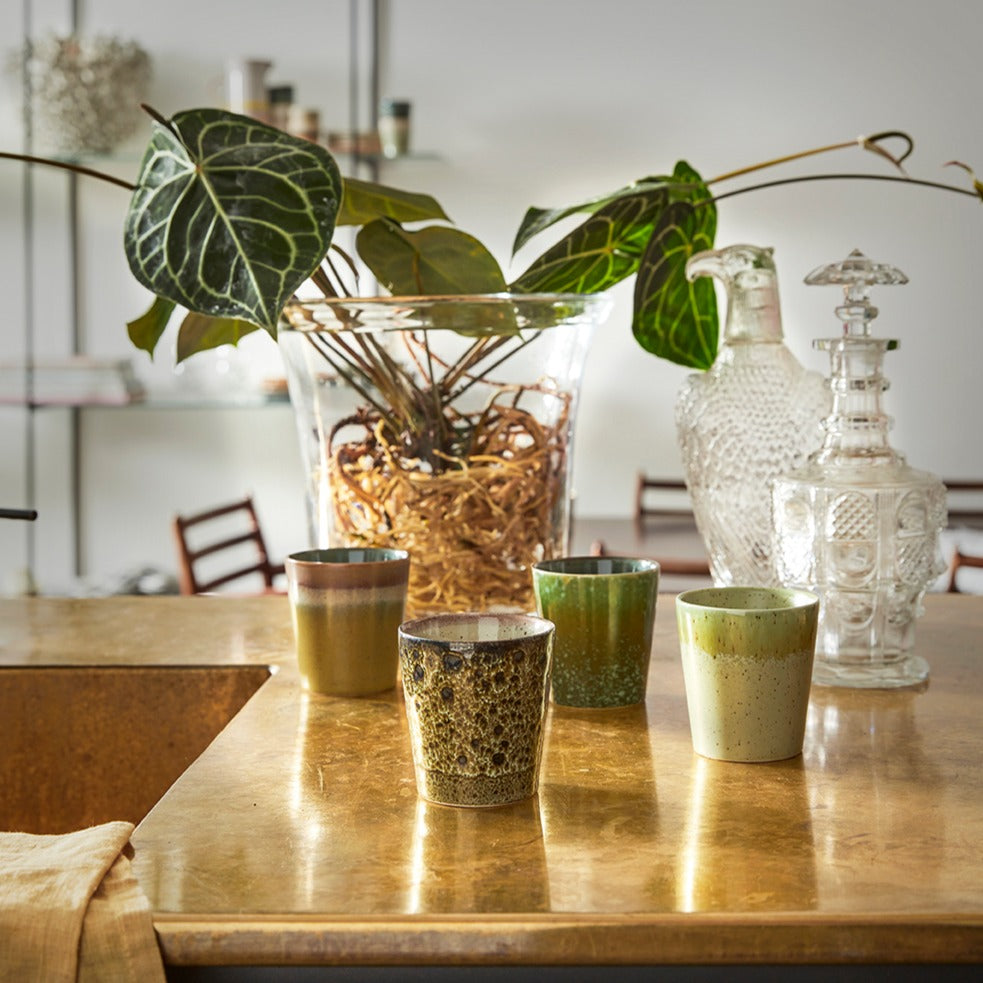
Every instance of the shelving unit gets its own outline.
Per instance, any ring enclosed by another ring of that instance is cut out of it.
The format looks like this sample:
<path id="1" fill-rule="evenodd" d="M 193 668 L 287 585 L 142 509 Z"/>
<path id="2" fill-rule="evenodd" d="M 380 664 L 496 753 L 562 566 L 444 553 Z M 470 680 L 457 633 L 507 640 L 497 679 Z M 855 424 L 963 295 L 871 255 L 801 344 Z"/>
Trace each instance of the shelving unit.
<path id="1" fill-rule="evenodd" d="M 22 173 L 24 210 L 23 227 L 25 313 L 24 328 L 25 373 L 23 406 L 25 410 L 24 459 L 24 501 L 4 502 L 4 506 L 35 509 L 38 497 L 38 412 L 51 413 L 56 408 L 35 398 L 31 365 L 36 359 L 37 316 L 32 300 L 37 292 L 34 235 L 35 164 L 24 164 Z M 376 129 L 379 98 L 379 36 L 380 0 L 349 0 L 349 127 L 353 133 L 364 127 Z M 77 578 L 86 572 L 83 530 L 82 416 L 91 407 L 107 408 L 104 403 L 64 402 L 56 410 L 68 414 L 68 452 L 67 471 L 71 566 Z M 81 311 L 79 255 L 80 245 L 78 175 L 66 170 L 66 236 L 70 259 L 67 283 L 69 344 L 72 355 L 84 356 L 86 348 Z M 203 394 L 152 393 L 145 400 L 124 402 L 111 408 L 119 410 L 261 408 L 283 404 L 287 399 L 256 393 L 234 399 Z M 347 154 L 337 156 L 344 172 L 377 180 L 382 167 L 399 161 L 378 155 Z M 33 153 L 31 118 L 32 94 L 26 69 L 23 81 L 24 153 Z M 28 522 L 26 532 L 26 563 L 31 580 L 36 569 L 36 534 L 34 524 Z M 72 33 L 83 30 L 80 0 L 66 0 L 69 4 L 69 22 Z M 31 2 L 25 4 L 24 43 L 26 47 L 33 33 Z M 86 156 L 74 160 L 98 167 L 100 160 Z M 433 155 L 410 155 L 410 159 L 434 159 Z"/>

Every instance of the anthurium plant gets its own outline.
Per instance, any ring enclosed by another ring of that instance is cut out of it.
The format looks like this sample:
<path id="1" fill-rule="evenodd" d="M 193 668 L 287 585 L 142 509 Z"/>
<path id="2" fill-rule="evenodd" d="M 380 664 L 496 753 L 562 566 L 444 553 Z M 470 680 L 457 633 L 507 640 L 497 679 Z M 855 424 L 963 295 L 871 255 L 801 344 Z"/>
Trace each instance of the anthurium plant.
<path id="1" fill-rule="evenodd" d="M 299 413 L 320 398 L 313 380 L 334 374 L 360 399 L 354 415 L 325 423 L 330 407 L 314 414 L 302 432 L 317 435 L 317 459 L 309 462 L 310 502 L 326 503 L 330 534 L 319 525 L 317 541 L 407 549 L 413 554 L 408 610 L 532 609 L 530 564 L 563 551 L 568 527 L 568 448 L 575 399 L 538 369 L 524 382 L 503 377 L 555 331 L 529 329 L 529 311 L 555 305 L 571 310 L 627 278 L 635 277 L 632 331 L 644 350 L 690 368 L 708 369 L 718 353 L 718 322 L 714 290 L 709 278 L 686 279 L 688 257 L 714 245 L 718 206 L 725 198 L 776 183 L 869 175 L 824 174 L 748 184 L 749 174 L 799 158 L 855 148 L 884 157 L 888 171 L 876 179 L 921 184 L 901 170 L 912 144 L 904 134 L 886 133 L 814 149 L 707 180 L 687 162 L 566 208 L 530 208 L 518 227 L 511 259 L 552 234 L 555 240 L 511 280 L 480 240 L 455 225 L 434 198 L 344 176 L 327 149 L 248 118 L 213 109 L 195 109 L 166 118 L 150 109 L 152 132 L 135 185 L 73 164 L 54 163 L 123 185 L 131 194 L 122 240 L 131 271 L 154 296 L 149 309 L 127 325 L 133 344 L 153 355 L 169 322 L 179 317 L 178 360 L 262 330 L 279 338 L 286 368 L 310 358 L 316 367 L 290 388 Z M 381 287 L 415 315 L 414 327 L 377 337 L 360 329 Z M 337 231 L 354 229 L 353 246 L 340 247 Z M 973 177 L 974 189 L 936 186 L 974 196 L 981 190 Z"/>
<path id="2" fill-rule="evenodd" d="M 670 174 L 645 177 L 610 193 L 570 206 L 553 209 L 529 208 L 517 231 L 512 254 L 566 219 L 584 217 L 511 281 L 479 239 L 453 225 L 435 198 L 343 176 L 327 149 L 244 116 L 208 108 L 179 112 L 168 120 L 147 106 L 153 128 L 135 185 L 77 165 L 47 161 L 125 186 L 133 192 L 124 228 L 124 247 L 132 273 L 155 297 L 149 311 L 128 324 L 131 342 L 152 354 L 171 317 L 182 311 L 177 350 L 179 360 L 261 329 L 275 338 L 283 309 L 303 283 L 314 283 L 327 297 L 358 294 L 357 261 L 333 242 L 337 228 L 355 225 L 357 259 L 391 294 L 404 296 L 502 293 L 597 293 L 635 275 L 632 330 L 639 344 L 652 354 L 695 369 L 708 369 L 717 353 L 718 322 L 713 284 L 706 277 L 689 283 L 684 270 L 689 255 L 714 245 L 718 204 L 728 197 L 788 181 L 872 177 L 867 174 L 822 174 L 741 186 L 717 194 L 711 187 L 730 185 L 753 172 L 808 156 L 857 147 L 885 158 L 895 172 L 875 177 L 980 196 L 980 185 L 973 176 L 973 190 L 909 178 L 901 168 L 913 145 L 905 133 L 889 132 L 809 150 L 705 180 L 684 160 Z M 900 141 L 904 152 L 892 155 L 885 147 Z"/>

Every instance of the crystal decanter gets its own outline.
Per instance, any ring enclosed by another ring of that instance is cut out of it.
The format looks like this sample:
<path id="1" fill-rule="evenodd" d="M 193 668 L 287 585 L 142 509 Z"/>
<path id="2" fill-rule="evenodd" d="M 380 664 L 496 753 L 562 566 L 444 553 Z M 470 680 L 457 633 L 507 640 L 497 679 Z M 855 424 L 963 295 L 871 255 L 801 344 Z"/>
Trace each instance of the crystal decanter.
<path id="1" fill-rule="evenodd" d="M 897 347 L 897 341 L 872 337 L 870 323 L 878 311 L 868 300 L 871 285 L 907 283 L 904 274 L 854 251 L 845 261 L 817 269 L 806 278 L 807 285 L 841 285 L 846 301 L 835 310 L 844 327 L 840 337 L 815 341 L 815 346 L 830 352 L 833 409 L 826 421 L 824 443 L 803 467 L 773 481 L 776 562 L 782 583 L 814 589 L 821 597 L 821 609 L 814 675 L 817 684 L 886 689 L 917 684 L 928 677 L 927 661 L 913 654 L 915 622 L 925 590 L 944 569 L 938 537 L 946 522 L 946 490 L 939 478 L 913 468 L 889 444 L 890 417 L 882 411 L 882 395 L 888 385 L 881 371 L 884 353 Z"/>
<path id="2" fill-rule="evenodd" d="M 725 329 L 719 353 L 709 371 L 689 376 L 676 403 L 677 434 L 696 523 L 706 546 L 713 578 L 717 585 L 776 585 L 778 581 L 773 558 L 770 481 L 800 465 L 821 442 L 820 422 L 829 411 L 829 389 L 820 373 L 805 370 L 784 343 L 776 274 L 771 250 L 745 244 L 693 254 L 686 266 L 687 278 L 711 275 L 725 285 L 727 302 Z"/>

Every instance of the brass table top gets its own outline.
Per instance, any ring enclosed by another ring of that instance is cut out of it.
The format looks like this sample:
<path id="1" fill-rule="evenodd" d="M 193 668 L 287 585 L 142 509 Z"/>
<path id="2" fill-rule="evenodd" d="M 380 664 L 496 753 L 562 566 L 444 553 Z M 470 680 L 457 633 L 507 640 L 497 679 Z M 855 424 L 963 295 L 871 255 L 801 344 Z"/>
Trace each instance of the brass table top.
<path id="1" fill-rule="evenodd" d="M 0 666 L 83 665 L 270 665 L 277 669 L 138 826 L 133 838 L 136 875 L 149 898 L 165 957 L 170 963 L 568 964 L 983 961 L 983 597 L 930 595 L 917 629 L 917 650 L 931 663 L 931 683 L 921 691 L 879 692 L 813 688 L 803 757 L 775 764 L 730 764 L 701 759 L 691 749 L 671 594 L 660 597 L 646 705 L 600 712 L 550 707 L 539 796 L 499 810 L 464 810 L 430 805 L 417 797 L 400 692 L 364 700 L 310 696 L 299 687 L 286 598 L 142 598 L 0 601 Z"/>

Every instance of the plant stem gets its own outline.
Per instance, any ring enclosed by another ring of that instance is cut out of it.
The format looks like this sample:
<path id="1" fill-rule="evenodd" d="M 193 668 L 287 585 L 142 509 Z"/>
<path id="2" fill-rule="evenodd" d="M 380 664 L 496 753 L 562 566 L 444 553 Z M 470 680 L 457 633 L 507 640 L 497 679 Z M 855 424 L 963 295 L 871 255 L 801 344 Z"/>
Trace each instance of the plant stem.
<path id="1" fill-rule="evenodd" d="M 774 166 L 811 156 L 855 146 L 857 141 L 849 141 L 824 146 L 780 157 L 724 173 L 708 180 L 704 183 L 710 185 Z"/>
<path id="2" fill-rule="evenodd" d="M 0 151 L 0 158 L 20 161 L 27 163 L 33 163 L 56 167 L 75 172 L 86 176 L 93 177 L 124 188 L 132 192 L 137 188 L 132 183 L 105 173 L 76 163 L 38 156 Z"/>
<path id="3" fill-rule="evenodd" d="M 859 146 L 885 157 L 900 169 L 903 161 L 909 156 L 913 148 L 913 141 L 904 131 L 884 131 L 868 137 L 861 137 L 853 140 L 831 144 L 783 156 L 728 172 L 704 182 L 709 185 L 807 157 Z M 898 138 L 906 141 L 907 149 L 900 157 L 895 157 L 880 147 L 879 140 Z"/>
<path id="4" fill-rule="evenodd" d="M 837 173 L 809 175 L 779 179 L 747 186 L 706 199 L 704 203 L 717 202 L 749 192 L 778 186 L 824 180 L 868 180 L 893 182 L 948 191 L 973 197 L 978 197 L 975 191 L 943 183 L 908 177 L 859 173 Z"/>

